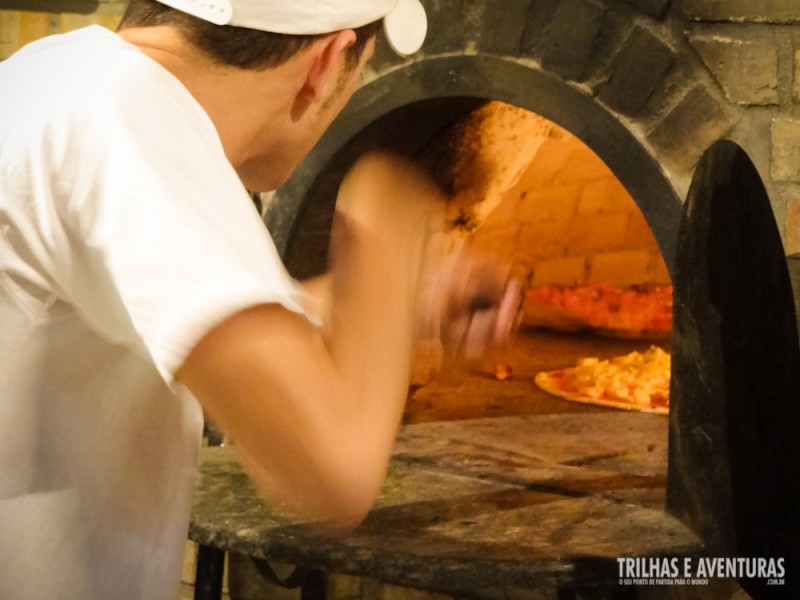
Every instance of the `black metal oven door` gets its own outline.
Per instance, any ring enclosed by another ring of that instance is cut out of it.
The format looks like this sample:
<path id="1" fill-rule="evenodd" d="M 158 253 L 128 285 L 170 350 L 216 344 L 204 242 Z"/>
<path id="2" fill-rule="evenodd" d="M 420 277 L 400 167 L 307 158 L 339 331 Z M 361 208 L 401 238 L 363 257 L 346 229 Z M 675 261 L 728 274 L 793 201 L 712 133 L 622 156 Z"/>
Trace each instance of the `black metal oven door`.
<path id="1" fill-rule="evenodd" d="M 800 597 L 800 359 L 795 304 L 784 250 L 763 181 L 745 152 L 732 141 L 720 140 L 707 151 L 698 166 L 685 205 L 678 239 L 674 278 L 674 304 L 667 510 L 693 528 L 702 538 L 710 555 L 743 558 L 782 559 L 786 574 L 779 590 L 767 576 L 739 580 L 751 597 Z"/>

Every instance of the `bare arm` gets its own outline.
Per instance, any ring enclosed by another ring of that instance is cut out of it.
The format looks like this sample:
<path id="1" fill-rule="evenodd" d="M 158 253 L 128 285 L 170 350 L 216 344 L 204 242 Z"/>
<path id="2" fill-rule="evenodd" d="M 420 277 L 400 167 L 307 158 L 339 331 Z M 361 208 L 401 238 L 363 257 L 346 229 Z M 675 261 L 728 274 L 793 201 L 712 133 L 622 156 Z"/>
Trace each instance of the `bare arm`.
<path id="1" fill-rule="evenodd" d="M 383 479 L 406 396 L 422 257 L 432 208 L 439 199 L 434 187 L 402 161 L 378 155 L 361 160 L 344 181 L 337 202 L 342 227 L 332 248 L 331 301 L 321 329 L 278 305 L 256 306 L 232 316 L 209 333 L 190 354 L 178 374 L 218 426 L 231 438 L 265 496 L 315 520 L 336 519 L 335 526 L 356 526 L 370 508 Z"/>

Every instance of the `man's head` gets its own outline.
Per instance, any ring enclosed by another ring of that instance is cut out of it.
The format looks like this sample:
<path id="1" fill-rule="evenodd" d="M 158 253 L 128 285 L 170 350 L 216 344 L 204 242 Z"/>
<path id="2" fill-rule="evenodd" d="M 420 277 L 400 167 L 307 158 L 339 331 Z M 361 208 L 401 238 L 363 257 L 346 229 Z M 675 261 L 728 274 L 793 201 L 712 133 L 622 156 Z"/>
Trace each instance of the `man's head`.
<path id="1" fill-rule="evenodd" d="M 312 44 L 319 36 L 340 30 L 351 29 L 357 33 L 356 42 L 348 49 L 347 60 L 351 69 L 356 66 L 367 42 L 382 26 L 390 46 L 401 55 L 412 54 L 420 48 L 427 30 L 427 21 L 424 9 L 418 0 L 251 0 L 131 0 L 120 24 L 121 28 L 163 25 L 177 26 L 196 45 L 222 64 L 243 68 L 267 68 L 276 66 Z"/>
<path id="2" fill-rule="evenodd" d="M 216 125 L 230 160 L 248 187 L 256 192 L 275 188 L 287 178 L 346 103 L 355 88 L 358 76 L 371 52 L 375 36 L 382 26 L 390 46 L 401 54 L 410 54 L 420 48 L 427 29 L 425 10 L 417 0 L 131 0 L 119 28 L 122 36 L 143 48 L 182 80 L 206 109 Z M 184 67 L 192 61 L 175 61 L 175 47 L 162 47 L 164 30 L 175 32 L 211 63 L 224 69 L 238 81 L 248 81 L 248 95 L 228 93 L 232 79 L 216 86 L 213 81 L 197 85 L 197 76 L 214 70 L 187 72 Z M 304 68 L 300 81 L 289 76 Z"/>

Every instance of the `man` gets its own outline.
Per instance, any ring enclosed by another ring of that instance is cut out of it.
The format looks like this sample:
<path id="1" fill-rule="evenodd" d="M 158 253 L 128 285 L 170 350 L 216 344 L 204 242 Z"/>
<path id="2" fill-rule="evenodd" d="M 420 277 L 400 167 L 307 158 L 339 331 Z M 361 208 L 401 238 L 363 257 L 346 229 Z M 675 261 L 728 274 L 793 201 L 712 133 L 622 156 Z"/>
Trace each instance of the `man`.
<path id="1" fill-rule="evenodd" d="M 383 478 L 405 398 L 414 330 L 422 317 L 418 306 L 428 227 L 439 196 L 434 186 L 410 165 L 389 156 L 368 156 L 358 163 L 340 188 L 330 276 L 322 298 L 310 298 L 286 273 L 246 191 L 266 191 L 281 185 L 345 104 L 374 46 L 376 23 L 383 22 L 389 43 L 401 52 L 415 51 L 424 36 L 424 12 L 416 0 L 132 0 L 117 34 L 96 26 L 33 43 L 0 65 L 0 405 L 0 598 L 170 599 L 176 592 L 204 411 L 231 440 L 265 497 L 308 520 L 335 529 L 355 527 L 368 511 Z M 450 271 L 457 286 L 432 311 L 456 317 L 458 338 L 480 346 L 507 333 L 507 321 L 484 309 L 482 319 L 471 320 L 472 283 Z"/>

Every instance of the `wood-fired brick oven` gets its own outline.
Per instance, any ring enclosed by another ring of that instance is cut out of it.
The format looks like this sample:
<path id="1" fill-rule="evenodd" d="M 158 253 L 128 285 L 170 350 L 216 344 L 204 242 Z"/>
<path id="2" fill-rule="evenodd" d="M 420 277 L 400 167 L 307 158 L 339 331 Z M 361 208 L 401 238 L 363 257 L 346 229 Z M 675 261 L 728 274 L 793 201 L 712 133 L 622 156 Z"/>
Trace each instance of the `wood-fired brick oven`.
<path id="1" fill-rule="evenodd" d="M 574 134 L 595 151 L 632 195 L 655 237 L 676 289 L 667 509 L 698 531 L 711 552 L 734 556 L 782 555 L 794 569 L 800 568 L 800 526 L 796 508 L 800 503 L 800 354 L 797 331 L 799 298 L 797 253 L 800 236 L 791 197 L 798 187 L 786 149 L 795 125 L 781 110 L 799 100 L 784 69 L 800 29 L 800 10 L 792 3 L 775 3 L 772 13 L 734 2 L 727 13 L 714 2 L 653 0 L 516 0 L 499 3 L 464 0 L 427 1 L 431 34 L 419 56 L 401 60 L 382 47 L 349 106 L 292 178 L 267 204 L 264 218 L 291 270 L 300 278 L 322 270 L 337 184 L 352 161 L 369 147 L 382 146 L 413 156 L 436 171 L 452 163 L 443 141 L 464 117 L 490 100 L 498 100 L 539 114 Z"/>

